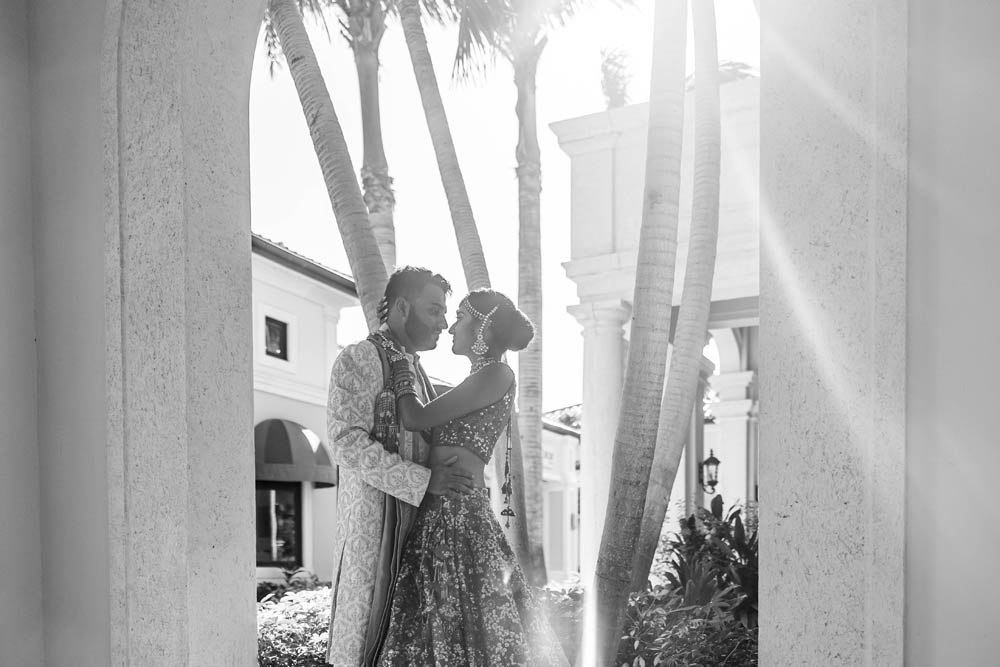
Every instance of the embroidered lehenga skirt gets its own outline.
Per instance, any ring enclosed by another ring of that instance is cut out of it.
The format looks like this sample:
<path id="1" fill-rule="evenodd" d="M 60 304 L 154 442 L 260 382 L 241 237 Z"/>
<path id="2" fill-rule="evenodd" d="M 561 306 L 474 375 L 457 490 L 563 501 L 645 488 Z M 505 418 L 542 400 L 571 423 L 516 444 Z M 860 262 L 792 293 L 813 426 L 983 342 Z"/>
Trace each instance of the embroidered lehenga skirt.
<path id="1" fill-rule="evenodd" d="M 562 650 L 524 576 L 490 506 L 488 492 L 482 489 L 456 500 L 429 495 L 422 505 L 403 553 L 392 606 L 390 625 L 380 654 L 379 665 L 392 666 L 478 667 L 567 666 Z"/>

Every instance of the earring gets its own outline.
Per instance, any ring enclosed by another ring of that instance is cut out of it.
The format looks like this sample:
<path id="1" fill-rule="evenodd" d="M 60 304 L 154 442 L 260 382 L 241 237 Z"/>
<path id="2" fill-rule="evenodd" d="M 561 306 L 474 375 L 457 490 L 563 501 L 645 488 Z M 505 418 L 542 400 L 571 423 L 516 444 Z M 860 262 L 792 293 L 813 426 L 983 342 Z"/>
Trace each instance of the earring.
<path id="1" fill-rule="evenodd" d="M 477 338 L 471 347 L 471 351 L 478 356 L 484 356 L 488 351 L 488 346 L 483 337 L 483 326 L 480 327 L 477 333 Z"/>

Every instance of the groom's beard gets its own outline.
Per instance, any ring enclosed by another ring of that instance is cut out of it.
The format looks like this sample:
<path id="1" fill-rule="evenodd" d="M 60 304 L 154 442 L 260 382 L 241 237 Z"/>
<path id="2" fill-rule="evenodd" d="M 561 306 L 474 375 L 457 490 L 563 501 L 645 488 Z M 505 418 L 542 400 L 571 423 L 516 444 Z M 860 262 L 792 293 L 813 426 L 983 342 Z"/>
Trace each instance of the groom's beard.
<path id="1" fill-rule="evenodd" d="M 415 347 L 421 351 L 435 349 L 437 342 L 435 334 L 435 329 L 422 321 L 415 315 L 408 317 L 404 324 L 404 329 L 408 338 Z"/>

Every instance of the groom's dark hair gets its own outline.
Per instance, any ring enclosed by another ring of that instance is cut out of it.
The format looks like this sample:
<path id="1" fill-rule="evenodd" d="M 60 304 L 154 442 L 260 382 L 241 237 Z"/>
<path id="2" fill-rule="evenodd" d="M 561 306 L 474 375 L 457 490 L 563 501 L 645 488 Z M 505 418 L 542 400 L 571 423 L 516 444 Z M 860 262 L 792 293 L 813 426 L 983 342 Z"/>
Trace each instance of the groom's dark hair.
<path id="1" fill-rule="evenodd" d="M 385 289 L 384 296 L 379 306 L 379 319 L 384 322 L 387 318 L 390 305 L 397 299 L 401 297 L 411 301 L 417 297 L 429 283 L 439 287 L 446 295 L 450 295 L 452 291 L 450 283 L 441 275 L 422 267 L 404 266 L 395 270 L 389 278 Z"/>

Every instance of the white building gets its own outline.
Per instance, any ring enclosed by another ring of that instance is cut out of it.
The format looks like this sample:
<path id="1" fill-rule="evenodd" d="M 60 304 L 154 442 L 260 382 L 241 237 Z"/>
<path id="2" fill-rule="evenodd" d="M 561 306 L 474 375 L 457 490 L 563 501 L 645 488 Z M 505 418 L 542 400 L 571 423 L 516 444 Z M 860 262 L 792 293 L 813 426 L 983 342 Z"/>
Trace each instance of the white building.
<path id="1" fill-rule="evenodd" d="M 337 509 L 336 472 L 326 445 L 326 408 L 329 370 L 340 349 L 337 332 L 341 309 L 358 306 L 355 285 L 349 276 L 333 271 L 254 234 L 252 264 L 255 477 L 256 483 L 256 555 L 258 578 L 281 578 L 280 568 L 304 567 L 325 580 L 330 577 Z"/>
<path id="2" fill-rule="evenodd" d="M 583 410 L 581 469 L 582 558 L 585 577 L 591 575 L 601 537 L 611 472 L 611 458 L 619 412 L 631 314 L 645 169 L 647 104 L 638 104 L 558 122 L 551 125 L 563 149 L 571 158 L 571 259 L 564 264 L 567 275 L 576 283 L 580 303 L 569 308 L 584 329 Z M 706 501 L 698 479 L 700 463 L 712 450 L 721 461 L 718 490 L 728 504 L 756 500 L 756 387 L 755 380 L 759 287 L 759 166 L 760 160 L 759 79 L 747 78 L 721 86 L 722 154 L 718 253 L 709 324 L 720 366 L 704 362 L 701 383 L 714 389 L 720 401 L 712 405 L 715 422 L 702 428 L 702 406 L 696 402 L 689 440 L 672 498 L 685 498 L 688 511 Z M 687 94 L 681 174 L 680 218 L 673 304 L 680 303 L 687 252 L 691 213 L 694 121 L 693 93 Z"/>
<path id="3" fill-rule="evenodd" d="M 580 573 L 580 493 L 579 469 L 580 458 L 580 430 L 560 423 L 547 414 L 543 418 L 542 446 L 543 450 L 543 517 L 544 527 L 543 544 L 548 577 L 552 582 L 564 582 L 574 580 Z"/>

